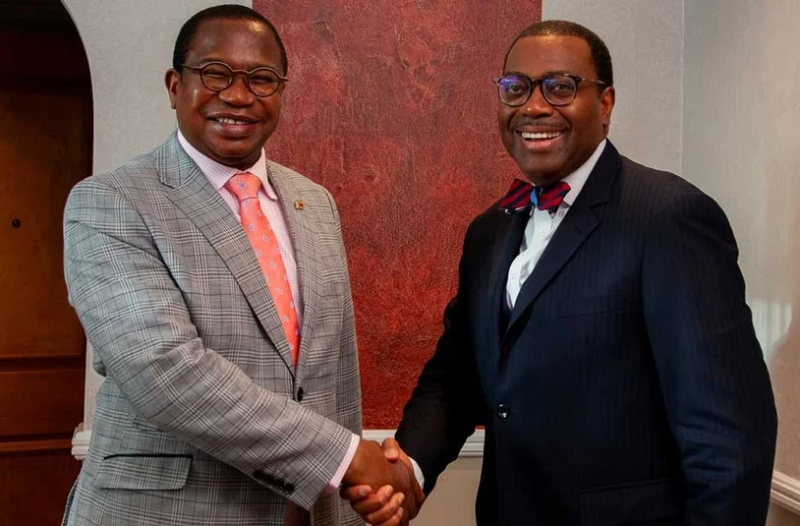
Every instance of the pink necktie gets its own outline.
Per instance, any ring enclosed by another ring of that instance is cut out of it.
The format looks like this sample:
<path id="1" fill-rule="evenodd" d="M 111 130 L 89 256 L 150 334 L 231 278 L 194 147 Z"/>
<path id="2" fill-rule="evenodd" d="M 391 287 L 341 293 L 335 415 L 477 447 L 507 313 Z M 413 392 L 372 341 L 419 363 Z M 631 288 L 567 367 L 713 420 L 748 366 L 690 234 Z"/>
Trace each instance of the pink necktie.
<path id="1" fill-rule="evenodd" d="M 258 197 L 258 191 L 262 184 L 261 179 L 250 173 L 241 173 L 233 175 L 225 187 L 236 196 L 240 204 L 241 223 L 254 251 L 274 302 L 290 347 L 293 361 L 297 366 L 300 338 L 300 334 L 294 300 L 276 238 L 267 217 L 263 212 Z"/>

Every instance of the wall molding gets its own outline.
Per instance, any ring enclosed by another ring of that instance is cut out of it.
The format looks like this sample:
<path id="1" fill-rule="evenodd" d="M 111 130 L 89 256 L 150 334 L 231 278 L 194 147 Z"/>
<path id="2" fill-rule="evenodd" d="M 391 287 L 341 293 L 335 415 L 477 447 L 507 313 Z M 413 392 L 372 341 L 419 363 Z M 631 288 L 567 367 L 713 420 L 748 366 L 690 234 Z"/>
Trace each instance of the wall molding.
<path id="1" fill-rule="evenodd" d="M 32 453 L 55 452 L 65 452 L 69 449 L 71 444 L 69 438 L 61 438 L 57 439 L 27 440 L 12 442 L 6 442 L 0 441 L 0 456 L 5 455 L 10 455 Z"/>
<path id="2" fill-rule="evenodd" d="M 478 429 L 473 435 L 468 438 L 459 455 L 459 458 L 479 458 L 483 456 L 483 451 L 485 432 L 483 429 Z M 368 440 L 373 440 L 380 443 L 386 438 L 393 438 L 396 430 L 364 430 L 363 437 Z"/>
<path id="3" fill-rule="evenodd" d="M 800 516 L 800 481 L 784 474 L 776 471 L 773 476 L 771 496 L 774 503 Z"/>
<path id="4" fill-rule="evenodd" d="M 800 481 L 782 473 L 775 471 L 773 475 L 771 494 L 771 501 L 776 504 L 795 514 L 800 515 Z M 459 454 L 459 458 L 479 458 L 483 456 L 483 450 L 485 431 L 481 429 L 475 432 L 467 441 Z M 79 460 L 85 460 L 91 437 L 91 430 L 84 430 L 81 425 L 76 431 L 72 441 L 72 454 Z M 365 430 L 362 435 L 366 439 L 381 442 L 386 438 L 394 437 L 395 430 Z"/>

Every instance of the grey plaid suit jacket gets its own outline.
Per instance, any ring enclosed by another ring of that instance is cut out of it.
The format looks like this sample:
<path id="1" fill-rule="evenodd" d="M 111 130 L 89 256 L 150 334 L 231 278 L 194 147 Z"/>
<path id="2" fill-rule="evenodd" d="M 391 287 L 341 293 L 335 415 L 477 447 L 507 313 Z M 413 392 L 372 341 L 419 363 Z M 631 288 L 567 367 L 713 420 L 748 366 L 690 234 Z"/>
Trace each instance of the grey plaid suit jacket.
<path id="1" fill-rule="evenodd" d="M 364 524 L 337 495 L 320 496 L 346 454 L 352 433 L 361 433 L 360 389 L 351 292 L 338 214 L 330 193 L 295 172 L 268 161 L 269 175 L 282 203 L 294 244 L 304 309 L 299 365 L 295 371 L 287 342 L 259 265 L 239 221 L 172 135 L 162 146 L 111 172 L 87 178 L 72 190 L 65 210 L 65 271 L 71 301 L 95 350 L 94 368 L 106 378 L 98 395 L 91 444 L 65 517 L 68 525 L 191 525 L 282 526 L 288 501 L 310 510 L 312 525 Z"/>

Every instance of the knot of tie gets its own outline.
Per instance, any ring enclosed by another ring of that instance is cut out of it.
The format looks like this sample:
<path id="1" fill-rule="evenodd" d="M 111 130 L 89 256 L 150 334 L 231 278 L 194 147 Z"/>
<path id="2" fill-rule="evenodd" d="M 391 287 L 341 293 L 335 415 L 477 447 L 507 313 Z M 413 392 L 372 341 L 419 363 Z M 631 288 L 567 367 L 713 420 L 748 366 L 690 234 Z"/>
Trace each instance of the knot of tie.
<path id="1" fill-rule="evenodd" d="M 570 190 L 569 184 L 563 181 L 541 187 L 535 187 L 530 183 L 517 179 L 515 179 L 507 193 L 500 202 L 499 208 L 503 210 L 508 214 L 522 211 L 527 209 L 532 205 L 541 210 L 547 211 L 551 213 L 558 209 L 564 198 Z"/>
<path id="2" fill-rule="evenodd" d="M 261 187 L 262 183 L 260 179 L 252 173 L 246 172 L 242 172 L 232 176 L 226 184 L 225 187 L 236 196 L 240 203 L 248 199 L 252 199 L 257 197 L 258 191 Z"/>

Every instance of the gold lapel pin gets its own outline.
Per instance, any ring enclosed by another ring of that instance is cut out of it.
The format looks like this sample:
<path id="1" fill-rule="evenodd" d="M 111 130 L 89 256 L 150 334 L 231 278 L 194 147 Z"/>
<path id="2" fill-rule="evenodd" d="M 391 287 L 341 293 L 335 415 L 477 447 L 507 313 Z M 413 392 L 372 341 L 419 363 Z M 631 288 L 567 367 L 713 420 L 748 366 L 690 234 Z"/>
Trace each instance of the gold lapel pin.
<path id="1" fill-rule="evenodd" d="M 303 201 L 301 200 L 296 200 L 295 202 L 294 200 L 294 205 L 295 209 L 300 211 L 304 210 L 305 206 Z"/>

